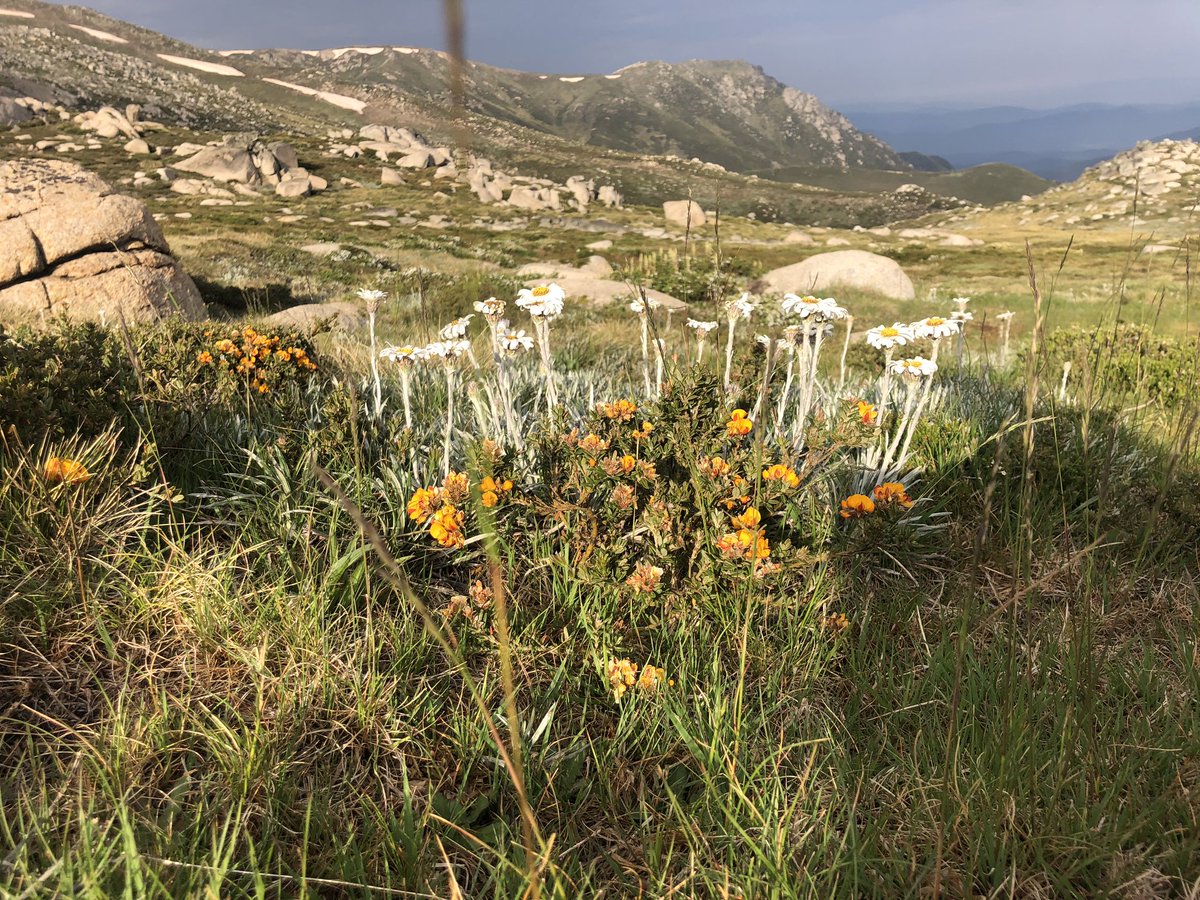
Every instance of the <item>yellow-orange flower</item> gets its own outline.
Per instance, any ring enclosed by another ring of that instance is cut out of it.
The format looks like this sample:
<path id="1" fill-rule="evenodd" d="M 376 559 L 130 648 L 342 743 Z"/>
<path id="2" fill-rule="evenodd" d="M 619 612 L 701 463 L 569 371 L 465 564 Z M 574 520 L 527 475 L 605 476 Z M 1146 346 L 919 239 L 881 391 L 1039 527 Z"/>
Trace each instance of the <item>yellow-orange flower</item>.
<path id="1" fill-rule="evenodd" d="M 436 512 L 430 521 L 429 528 L 430 536 L 442 546 L 446 548 L 461 548 L 465 543 L 463 532 L 464 522 L 462 513 L 451 504 L 447 503 Z"/>
<path id="2" fill-rule="evenodd" d="M 643 421 L 641 429 L 632 431 L 632 436 L 637 440 L 648 438 L 650 434 L 654 431 L 654 424 L 648 421 Z"/>
<path id="3" fill-rule="evenodd" d="M 852 494 L 842 501 L 840 513 L 841 517 L 846 519 L 863 517 L 875 512 L 875 504 L 870 498 L 863 494 Z"/>
<path id="4" fill-rule="evenodd" d="M 498 481 L 490 476 L 485 476 L 480 483 L 482 504 L 489 508 L 494 507 L 498 504 L 501 494 L 511 492 L 513 485 L 511 480 Z"/>
<path id="5" fill-rule="evenodd" d="M 609 441 L 601 438 L 594 433 L 590 433 L 580 440 L 578 445 L 581 450 L 593 455 L 598 454 L 608 449 L 609 445 Z"/>
<path id="6" fill-rule="evenodd" d="M 657 691 L 660 686 L 667 683 L 665 669 L 648 664 L 642 668 L 642 669 L 637 681 L 637 688 L 642 691 L 649 693 L 653 693 Z"/>
<path id="7" fill-rule="evenodd" d="M 664 570 L 660 567 L 645 563 L 641 563 L 636 568 L 633 574 L 626 579 L 626 584 L 636 593 L 652 593 L 660 585 Z"/>
<path id="8" fill-rule="evenodd" d="M 877 411 L 874 405 L 860 399 L 857 403 L 857 409 L 858 415 L 863 423 L 869 425 L 875 424 L 877 417 Z"/>
<path id="9" fill-rule="evenodd" d="M 756 529 L 761 522 L 761 515 L 757 508 L 753 507 L 748 507 L 741 515 L 732 517 L 734 524 L 744 529 Z"/>
<path id="10" fill-rule="evenodd" d="M 763 471 L 763 479 L 767 481 L 780 481 L 790 488 L 795 488 L 799 486 L 800 481 L 798 475 L 792 468 L 782 464 L 774 464 Z"/>
<path id="11" fill-rule="evenodd" d="M 212 364 L 213 360 L 213 355 L 208 351 L 202 351 L 197 354 L 197 362 L 202 365 Z"/>
<path id="12" fill-rule="evenodd" d="M 607 678 L 614 693 L 615 699 L 619 701 L 630 687 L 637 682 L 638 665 L 631 662 L 628 658 L 618 660 L 614 659 L 609 661 L 607 668 Z"/>
<path id="13" fill-rule="evenodd" d="M 744 559 L 750 556 L 760 560 L 768 558 L 771 552 L 768 539 L 760 531 L 743 528 L 735 532 L 727 533 L 717 540 L 717 546 L 723 556 L 729 559 Z"/>
<path id="14" fill-rule="evenodd" d="M 417 524 L 424 524 L 433 514 L 440 501 L 440 490 L 436 488 L 418 488 L 407 503 L 406 510 L 409 517 Z"/>
<path id="15" fill-rule="evenodd" d="M 731 469 L 729 463 L 720 456 L 714 456 L 710 458 L 703 458 L 699 461 L 698 466 L 699 470 L 704 474 L 714 478 L 720 478 L 728 475 Z"/>
<path id="16" fill-rule="evenodd" d="M 450 504 L 459 504 L 469 496 L 469 481 L 465 473 L 451 471 L 444 480 L 443 487 L 446 502 Z"/>
<path id="17" fill-rule="evenodd" d="M 610 403 L 602 404 L 597 408 L 603 416 L 609 419 L 620 421 L 627 421 L 631 419 L 637 411 L 638 407 L 632 401 L 621 399 Z"/>
<path id="18" fill-rule="evenodd" d="M 895 504 L 907 509 L 912 507 L 913 501 L 906 491 L 904 484 L 897 482 L 886 482 L 874 488 L 873 494 L 875 501 L 882 505 Z"/>
<path id="19" fill-rule="evenodd" d="M 753 429 L 753 421 L 744 409 L 734 409 L 727 425 L 727 434 L 731 437 L 739 437 L 747 434 Z"/>
<path id="20" fill-rule="evenodd" d="M 45 479 L 51 483 L 81 484 L 90 478 L 91 474 L 83 464 L 75 460 L 55 456 L 48 459 L 44 465 L 43 474 Z"/>

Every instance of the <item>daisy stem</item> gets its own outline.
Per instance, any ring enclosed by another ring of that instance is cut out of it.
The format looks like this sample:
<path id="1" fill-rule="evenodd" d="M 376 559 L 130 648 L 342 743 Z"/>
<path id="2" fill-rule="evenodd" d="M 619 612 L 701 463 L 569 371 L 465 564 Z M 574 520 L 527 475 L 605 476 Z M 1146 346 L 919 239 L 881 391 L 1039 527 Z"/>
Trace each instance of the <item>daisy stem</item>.
<path id="1" fill-rule="evenodd" d="M 916 398 L 921 386 L 914 376 L 906 376 L 906 391 L 904 407 L 898 426 L 883 458 L 878 477 L 881 479 L 885 478 L 890 469 L 891 463 L 902 436 L 906 431 L 913 409 Z"/>
<path id="2" fill-rule="evenodd" d="M 649 327 L 648 312 L 643 312 L 639 317 L 641 321 L 641 343 L 643 376 L 645 393 L 647 397 L 651 396 L 652 391 L 651 382 L 649 356 Z"/>
<path id="3" fill-rule="evenodd" d="M 454 368 L 447 362 L 445 369 L 447 393 L 446 420 L 443 448 L 443 473 L 444 477 L 449 475 L 451 469 L 450 464 L 451 442 L 455 401 L 454 383 L 455 377 Z"/>
<path id="4" fill-rule="evenodd" d="M 412 428 L 411 395 L 411 373 L 406 363 L 400 368 L 401 391 L 405 417 L 405 426 L 408 430 Z"/>
<path id="5" fill-rule="evenodd" d="M 844 388 L 847 369 L 846 365 L 853 324 L 853 316 L 847 315 L 845 318 L 846 329 L 840 362 L 838 392 L 839 398 Z"/>
<path id="6" fill-rule="evenodd" d="M 542 364 L 548 410 L 554 410 L 557 406 L 557 396 L 553 378 L 552 359 L 549 342 L 549 321 L 544 317 L 537 317 L 536 322 L 536 332 L 542 359 Z"/>
<path id="7" fill-rule="evenodd" d="M 794 377 L 795 361 L 795 349 L 793 344 L 789 341 L 788 350 L 789 357 L 786 371 L 785 382 L 777 407 L 776 422 L 777 429 L 782 430 L 787 401 L 788 400 Z"/>
<path id="8" fill-rule="evenodd" d="M 696 360 L 697 366 L 701 363 L 703 358 L 705 345 L 705 340 L 703 336 L 698 339 Z"/>
<path id="9" fill-rule="evenodd" d="M 726 349 L 726 360 L 724 382 L 725 389 L 728 391 L 732 389 L 731 375 L 733 355 L 734 338 L 736 323 L 736 318 L 729 318 Z"/>
<path id="10" fill-rule="evenodd" d="M 881 382 L 876 419 L 876 428 L 881 428 L 890 397 L 892 377 L 891 366 L 895 348 L 890 346 L 885 349 L 884 371 Z"/>
<path id="11" fill-rule="evenodd" d="M 824 335 L 824 324 L 818 321 L 808 363 L 809 367 L 808 377 L 804 393 L 804 398 L 799 419 L 802 437 L 807 424 L 808 417 L 812 407 L 815 394 L 816 380 L 818 373 L 819 357 Z M 805 343 L 809 334 L 805 333 Z"/>
<path id="12" fill-rule="evenodd" d="M 912 416 L 908 431 L 896 463 L 898 469 L 902 467 L 907 459 L 910 446 L 916 428 L 930 393 L 928 389 L 922 392 L 920 399 Z M 924 380 L 931 383 L 933 376 L 929 375 Z"/>
<path id="13" fill-rule="evenodd" d="M 1001 365 L 1007 365 L 1009 354 L 1009 343 L 1010 337 L 1011 319 L 1005 319 L 1003 325 L 1002 334 Z"/>
<path id="14" fill-rule="evenodd" d="M 377 420 L 381 416 L 382 400 L 381 382 L 377 362 L 377 352 L 375 328 L 375 311 L 372 305 L 368 311 L 371 371 L 373 384 L 374 415 Z"/>

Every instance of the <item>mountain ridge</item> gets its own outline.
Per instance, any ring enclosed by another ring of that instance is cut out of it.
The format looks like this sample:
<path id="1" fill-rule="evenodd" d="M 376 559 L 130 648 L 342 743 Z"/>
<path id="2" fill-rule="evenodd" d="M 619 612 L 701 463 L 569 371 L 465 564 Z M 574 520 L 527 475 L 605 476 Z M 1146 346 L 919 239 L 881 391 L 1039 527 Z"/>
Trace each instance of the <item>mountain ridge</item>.
<path id="1" fill-rule="evenodd" d="M 676 64 L 648 59 L 605 74 L 551 74 L 508 69 L 466 60 L 467 110 L 584 144 L 636 153 L 696 158 L 736 171 L 751 172 L 791 166 L 822 166 L 910 171 L 913 167 L 885 142 L 861 130 L 814 95 L 782 83 L 756 65 L 740 60 L 687 60 Z M 94 99 L 82 89 L 94 84 L 96 100 L 118 93 L 126 83 L 148 89 L 153 79 L 130 71 L 101 85 L 108 71 L 126 68 L 129 56 L 160 68 L 167 55 L 205 64 L 211 71 L 176 72 L 208 83 L 222 66 L 237 72 L 221 88 L 252 97 L 263 92 L 253 82 L 266 79 L 352 98 L 364 106 L 436 115 L 447 110 L 450 58 L 444 51 L 392 45 L 319 49 L 207 50 L 80 6 L 60 6 L 29 0 L 5 0 L 9 16 L 0 15 L 0 26 L 28 36 L 0 44 L 8 75 L 0 69 L 0 85 L 15 89 L 16 74 L 36 83 L 40 74 L 62 98 Z M 47 28 L 87 49 L 88 62 L 55 79 L 56 54 L 48 42 Z M 220 123 L 220 103 L 215 103 L 212 117 Z"/>

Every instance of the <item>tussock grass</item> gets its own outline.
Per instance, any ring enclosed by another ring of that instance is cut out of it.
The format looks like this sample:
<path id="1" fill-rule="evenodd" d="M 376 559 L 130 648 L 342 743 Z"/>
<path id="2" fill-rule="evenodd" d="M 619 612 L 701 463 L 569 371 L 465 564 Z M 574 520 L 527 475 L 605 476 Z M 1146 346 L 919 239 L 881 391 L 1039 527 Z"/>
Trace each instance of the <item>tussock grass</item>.
<path id="1" fill-rule="evenodd" d="M 81 436 L 7 429 L 0 450 L 0 888 L 12 896 L 924 896 L 1196 896 L 1200 877 L 1197 614 L 1200 531 L 1195 412 L 1070 389 L 1062 398 L 1042 340 L 1050 290 L 1033 304 L 1036 342 L 1011 370 L 980 353 L 952 365 L 913 441 L 917 506 L 903 523 L 840 521 L 830 506 L 848 473 L 834 468 L 807 487 L 794 512 L 811 556 L 777 591 L 750 578 L 687 582 L 642 601 L 588 555 L 609 538 L 563 495 L 544 498 L 558 524 L 493 532 L 457 555 L 438 550 L 404 513 L 406 498 L 439 471 L 444 388 L 436 377 L 419 383 L 413 434 L 370 417 L 365 355 L 350 340 L 321 338 L 321 374 L 249 407 L 184 390 L 188 369 L 156 365 L 150 338 L 133 343 L 153 381 L 137 390 L 197 406 L 186 430 L 143 395 L 122 429 Z M 595 400 L 637 395 L 641 374 L 630 327 L 613 312 L 580 314 L 556 349 L 566 410 L 553 425 L 530 425 L 529 442 L 551 441 Z M 605 679 L 609 660 L 624 656 L 663 667 L 672 686 L 615 700 Z M 81 485 L 49 484 L 40 469 L 49 453 L 83 460 L 93 477 Z M 476 580 L 497 602 L 472 621 L 450 611 Z M 452 436 L 456 458 L 480 465 L 469 404 Z M 420 304 L 384 311 L 384 332 L 423 328 Z M 759 388 L 762 359 L 745 352 L 736 378 Z M 527 372 L 518 406 L 536 405 L 538 378 Z M 671 382 L 710 384 L 672 360 Z M 386 377 L 387 410 L 399 410 L 398 384 Z"/>

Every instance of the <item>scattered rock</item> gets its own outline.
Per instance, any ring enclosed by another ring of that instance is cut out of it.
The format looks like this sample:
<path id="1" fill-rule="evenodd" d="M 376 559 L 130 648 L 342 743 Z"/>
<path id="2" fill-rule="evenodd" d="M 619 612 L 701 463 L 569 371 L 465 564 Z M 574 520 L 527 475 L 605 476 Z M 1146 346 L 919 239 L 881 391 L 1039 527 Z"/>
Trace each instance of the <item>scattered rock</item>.
<path id="1" fill-rule="evenodd" d="M 828 291 L 835 287 L 852 288 L 900 300 L 913 300 L 916 292 L 910 279 L 895 261 L 887 257 L 861 250 L 842 250 L 817 254 L 799 263 L 775 269 L 763 276 L 762 280 L 770 291 L 805 293 Z"/>
<path id="2" fill-rule="evenodd" d="M 588 259 L 580 268 L 582 271 L 591 273 L 606 278 L 613 274 L 614 270 L 612 265 L 603 257 L 598 255 L 592 255 Z"/>
<path id="3" fill-rule="evenodd" d="M 532 278 L 524 284 L 530 287 L 543 283 L 548 278 L 552 278 L 562 287 L 569 297 L 588 299 L 599 305 L 606 305 L 613 302 L 628 302 L 636 296 L 636 290 L 626 283 L 605 278 L 586 270 L 550 262 L 528 264 L 517 270 L 518 276 Z M 646 289 L 645 294 L 659 306 L 677 311 L 687 309 L 687 303 L 657 290 Z"/>
<path id="4" fill-rule="evenodd" d="M 316 242 L 300 246 L 301 251 L 317 256 L 322 257 L 328 256 L 341 250 L 341 244 L 334 242 Z"/>
<path id="5" fill-rule="evenodd" d="M 143 139 L 139 138 L 135 138 L 126 143 L 123 148 L 125 152 L 136 155 L 146 155 L 152 152 L 148 143 Z"/>
<path id="6" fill-rule="evenodd" d="M 814 239 L 805 232 L 796 230 L 790 232 L 783 237 L 782 243 L 789 244 L 809 246 L 815 244 Z"/>
<path id="7" fill-rule="evenodd" d="M 363 321 L 362 313 L 352 302 L 337 302 L 306 304 L 291 307 L 266 317 L 264 323 L 274 328 L 303 330 L 307 331 L 326 326 L 339 330 L 353 330 L 361 326 Z"/>
<path id="8" fill-rule="evenodd" d="M 204 306 L 196 287 L 175 261 L 157 223 L 140 200 L 116 193 L 102 179 L 71 162 L 34 159 L 20 159 L 0 164 L 0 245 L 8 251 L 0 259 L 0 323 L 38 323 L 48 316 L 65 315 L 74 320 L 98 320 L 103 312 L 114 318 L 119 312 L 132 321 L 152 320 L 172 315 L 195 319 L 204 316 Z"/>
<path id="9" fill-rule="evenodd" d="M 693 200 L 676 200 L 663 202 L 664 217 L 667 223 L 684 227 L 696 228 L 704 226 L 707 220 L 706 216 L 702 208 Z"/>

